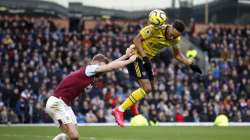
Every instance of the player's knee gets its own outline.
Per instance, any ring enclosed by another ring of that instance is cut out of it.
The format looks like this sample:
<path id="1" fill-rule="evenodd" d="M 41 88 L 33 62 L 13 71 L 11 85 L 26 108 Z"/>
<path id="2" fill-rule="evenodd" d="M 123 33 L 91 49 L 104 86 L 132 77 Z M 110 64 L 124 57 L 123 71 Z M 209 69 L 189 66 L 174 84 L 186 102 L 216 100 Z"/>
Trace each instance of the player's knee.
<path id="1" fill-rule="evenodd" d="M 148 93 L 152 92 L 152 86 L 150 85 L 146 86 L 144 86 L 143 89 L 145 92 L 145 93 L 149 94 Z"/>

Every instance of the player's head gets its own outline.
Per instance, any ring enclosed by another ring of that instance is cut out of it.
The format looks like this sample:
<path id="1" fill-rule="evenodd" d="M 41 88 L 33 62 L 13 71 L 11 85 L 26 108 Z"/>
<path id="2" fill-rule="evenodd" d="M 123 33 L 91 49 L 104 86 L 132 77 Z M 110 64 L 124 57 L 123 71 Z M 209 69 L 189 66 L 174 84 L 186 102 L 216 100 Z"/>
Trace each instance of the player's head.
<path id="1" fill-rule="evenodd" d="M 151 25 L 158 27 L 156 26 L 160 26 L 164 24 L 165 22 L 166 24 L 167 17 L 166 13 L 164 11 L 157 9 L 154 10 L 150 12 L 148 20 L 150 24 L 153 24 Z"/>
<path id="2" fill-rule="evenodd" d="M 94 56 L 91 62 L 91 64 L 97 64 L 101 65 L 109 63 L 110 61 L 107 57 L 102 54 L 98 54 Z"/>
<path id="3" fill-rule="evenodd" d="M 180 36 L 181 36 L 181 35 L 185 30 L 185 26 L 183 22 L 179 20 L 177 20 L 171 25 L 173 26 L 166 26 L 165 35 L 166 39 L 169 40 L 175 39 Z"/>

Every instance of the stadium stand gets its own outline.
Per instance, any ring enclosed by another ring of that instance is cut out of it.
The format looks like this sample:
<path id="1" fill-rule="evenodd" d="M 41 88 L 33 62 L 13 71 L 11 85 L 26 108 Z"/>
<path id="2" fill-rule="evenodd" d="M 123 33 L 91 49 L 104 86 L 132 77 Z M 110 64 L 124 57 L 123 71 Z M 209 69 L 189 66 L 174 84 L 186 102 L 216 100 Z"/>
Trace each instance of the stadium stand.
<path id="1" fill-rule="evenodd" d="M 52 122 L 46 114 L 43 109 L 46 99 L 50 96 L 58 82 L 67 74 L 83 65 L 87 64 L 92 56 L 97 53 L 102 53 L 113 59 L 119 57 L 126 47 L 128 47 L 135 34 L 146 23 L 142 20 L 136 24 L 118 24 L 112 21 L 97 21 L 96 25 L 93 29 L 83 30 L 77 32 L 68 30 L 55 25 L 52 19 L 16 16 L 14 19 L 7 16 L 0 19 L 0 123 L 48 123 Z M 225 26 L 211 26 L 203 32 L 199 32 L 196 37 L 190 35 L 187 37 L 208 54 L 211 67 L 207 76 L 200 77 L 192 75 L 191 71 L 171 58 L 171 54 L 161 56 L 154 61 L 153 66 L 154 71 L 157 81 L 154 87 L 156 91 L 145 98 L 140 104 L 140 112 L 150 120 L 162 122 L 213 122 L 216 116 L 221 113 L 226 114 L 231 122 L 250 122 L 250 28 L 246 26 L 244 28 L 236 26 L 234 28 Z M 79 123 L 114 122 L 114 119 L 111 114 L 111 109 L 124 99 L 128 93 L 137 86 L 134 82 L 130 80 L 125 70 L 110 73 L 103 77 L 103 82 L 96 83 L 95 87 L 86 91 L 83 96 L 76 100 L 72 106 Z"/>

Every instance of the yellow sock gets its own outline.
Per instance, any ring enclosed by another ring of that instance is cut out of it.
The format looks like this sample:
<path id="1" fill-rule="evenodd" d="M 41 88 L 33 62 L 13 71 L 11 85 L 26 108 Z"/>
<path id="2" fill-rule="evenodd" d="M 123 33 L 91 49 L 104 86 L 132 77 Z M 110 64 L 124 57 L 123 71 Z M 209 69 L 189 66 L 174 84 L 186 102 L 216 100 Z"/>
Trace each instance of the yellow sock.
<path id="1" fill-rule="evenodd" d="M 132 92 L 126 99 L 119 107 L 121 110 L 122 111 L 124 111 L 131 107 L 131 106 L 135 104 L 140 100 L 146 95 L 146 93 L 142 88 L 138 88 L 138 89 Z"/>

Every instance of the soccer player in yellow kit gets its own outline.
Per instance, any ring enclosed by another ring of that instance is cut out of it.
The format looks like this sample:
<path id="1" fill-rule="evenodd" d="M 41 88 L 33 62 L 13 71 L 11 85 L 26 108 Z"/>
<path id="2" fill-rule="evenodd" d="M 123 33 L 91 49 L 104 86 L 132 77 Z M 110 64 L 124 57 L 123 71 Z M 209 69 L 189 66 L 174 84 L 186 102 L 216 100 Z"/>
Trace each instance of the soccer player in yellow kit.
<path id="1" fill-rule="evenodd" d="M 133 42 L 135 46 L 138 56 L 137 60 L 132 63 L 128 65 L 128 69 L 131 76 L 136 78 L 138 83 L 139 83 L 140 87 L 131 93 L 123 103 L 117 108 L 113 109 L 112 112 L 118 125 L 122 127 L 124 126 L 124 117 L 123 115 L 125 110 L 129 108 L 135 112 L 134 115 L 136 115 L 136 103 L 146 96 L 148 93 L 152 92 L 153 75 L 152 68 L 150 61 L 150 59 L 154 58 L 163 48 L 172 48 L 174 55 L 175 59 L 184 64 L 189 66 L 192 70 L 201 74 L 201 69 L 190 60 L 188 59 L 181 53 L 179 43 L 181 39 L 181 34 L 185 31 L 185 26 L 182 21 L 176 20 L 172 25 L 168 24 L 164 24 L 160 26 L 149 25 L 140 30 L 139 34 L 134 38 Z"/>

